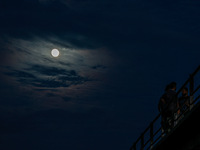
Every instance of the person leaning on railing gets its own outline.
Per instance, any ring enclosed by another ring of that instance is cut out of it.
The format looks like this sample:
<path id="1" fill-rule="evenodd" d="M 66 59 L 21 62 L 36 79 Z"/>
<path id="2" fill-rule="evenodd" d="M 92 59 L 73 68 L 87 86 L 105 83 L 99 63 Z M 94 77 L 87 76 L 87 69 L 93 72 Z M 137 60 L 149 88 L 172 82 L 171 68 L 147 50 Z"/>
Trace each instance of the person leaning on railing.
<path id="1" fill-rule="evenodd" d="M 171 82 L 170 84 L 166 86 L 165 92 L 161 97 L 159 103 L 158 108 L 161 114 L 162 119 L 161 122 L 163 133 L 168 133 L 173 128 L 175 124 L 174 122 L 177 108 L 178 108 L 178 105 L 176 93 L 176 82 Z"/>

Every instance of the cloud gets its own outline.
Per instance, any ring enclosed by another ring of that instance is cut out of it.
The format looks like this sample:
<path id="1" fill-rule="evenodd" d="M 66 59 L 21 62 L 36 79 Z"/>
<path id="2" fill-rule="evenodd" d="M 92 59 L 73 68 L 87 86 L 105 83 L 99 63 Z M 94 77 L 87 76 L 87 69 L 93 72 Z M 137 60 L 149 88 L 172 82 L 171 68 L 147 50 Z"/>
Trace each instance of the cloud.
<path id="1" fill-rule="evenodd" d="M 35 76 L 30 73 L 24 71 L 16 70 L 11 71 L 13 72 L 9 72 L 5 73 L 6 75 L 11 76 L 18 78 L 37 78 Z"/>
<path id="2" fill-rule="evenodd" d="M 184 2 L 178 1 L 169 6 L 169 8 L 165 8 L 166 4 L 171 4 L 171 2 L 164 2 L 166 1 L 158 2 L 159 1 L 151 2 L 145 1 L 141 2 L 137 0 L 135 1 L 124 1 L 122 4 L 121 1 L 105 0 L 82 0 L 84 1 L 76 0 L 40 0 L 38 3 L 38 0 L 25 1 L 21 0 L 17 1 L 11 0 L 3 0 L 2 5 L 1 26 L 0 34 L 2 33 L 18 37 L 23 37 L 27 39 L 35 35 L 47 38 L 50 36 L 56 36 L 78 48 L 82 47 L 87 48 L 95 47 L 95 48 L 104 46 L 114 50 L 115 51 L 121 51 L 121 49 L 126 49 L 126 51 L 136 49 L 146 49 L 149 47 L 153 47 L 148 51 L 153 51 L 158 44 L 161 43 L 159 47 L 162 45 L 171 45 L 173 46 L 177 39 L 182 37 L 189 39 L 188 37 L 190 33 L 198 35 L 198 32 L 193 31 L 198 28 L 198 23 L 194 22 L 193 20 L 197 20 L 198 16 L 195 12 L 189 12 L 188 5 L 184 5 Z M 196 11 L 198 2 L 192 3 L 189 2 Z M 173 34 L 175 31 L 178 38 L 172 39 L 174 36 Z M 144 45 L 148 45 L 144 48 L 139 48 Z M 41 4 L 45 1 L 45 5 Z M 186 31 L 188 34 L 184 35 Z M 178 7 L 179 9 L 173 9 Z M 170 41 L 167 44 L 166 41 Z M 173 26 L 170 25 L 172 22 Z M 192 18 L 197 18 L 192 20 Z"/>
<path id="3" fill-rule="evenodd" d="M 5 97 L 5 101 L 15 101 L 16 95 L 21 95 L 31 102 L 33 101 L 36 106 L 47 108 L 55 108 L 66 109 L 71 111 L 86 110 L 97 105 L 97 99 L 92 98 L 95 93 L 103 90 L 102 85 L 107 74 L 108 69 L 104 69 L 109 67 L 112 60 L 111 56 L 108 54 L 105 48 L 93 49 L 78 48 L 56 37 L 47 37 L 43 38 L 36 36 L 29 39 L 15 38 L 7 36 L 6 38 L 1 38 L 0 41 L 5 48 L 7 55 L 5 55 L 4 50 L 1 56 L 7 59 L 1 63 L 0 75 L 4 76 L 1 80 L 6 79 L 5 82 L 12 82 L 13 89 L 16 91 L 11 98 Z M 53 47 L 60 50 L 61 55 L 57 58 L 53 58 L 50 53 Z"/>
<path id="4" fill-rule="evenodd" d="M 51 93 L 47 93 L 46 96 L 49 97 L 55 97 L 59 95 L 52 93 Z"/>
<path id="5" fill-rule="evenodd" d="M 39 2 L 43 2 L 47 3 L 44 5 L 36 1 L 37 0 L 27 1 L 13 2 L 14 4 L 17 3 L 13 9 L 9 4 L 11 4 L 12 0 L 9 0 L 9 3 L 6 2 L 6 7 L 2 10 L 4 15 L 1 16 L 2 20 L 0 33 L 26 39 L 30 39 L 34 35 L 46 38 L 50 36 L 57 37 L 66 42 L 71 43 L 74 47 L 81 48 L 93 48 L 106 47 L 108 46 L 114 49 L 121 45 L 117 44 L 122 42 L 126 45 L 128 39 L 133 36 L 132 33 L 139 35 L 142 35 L 138 31 L 138 26 L 141 26 L 141 21 L 140 17 L 139 19 L 133 15 L 129 15 L 138 11 L 141 12 L 139 3 L 136 5 L 140 8 L 137 8 L 133 2 L 126 2 L 120 3 L 120 1 L 107 0 L 94 0 L 96 1 L 88 0 L 81 1 L 79 0 L 42 0 Z M 147 23 L 142 22 L 143 26 Z M 145 30 L 144 27 L 140 32 Z M 128 10 L 124 10 L 123 7 L 127 9 Z"/>
<path id="6" fill-rule="evenodd" d="M 66 102 L 70 101 L 72 99 L 70 97 L 66 96 L 61 98 Z"/>
<path id="7" fill-rule="evenodd" d="M 47 5 L 39 4 L 36 0 L 26 1 L 21 0 L 17 2 L 12 0 L 2 1 L 2 6 L 0 19 L 2 20 L 0 27 L 1 27 L 0 32 L 2 36 L 5 35 L 18 38 L 30 39 L 36 36 L 46 38 L 50 37 L 48 36 L 58 37 L 66 42 L 71 43 L 75 47 L 82 48 L 97 47 L 98 42 L 93 38 L 85 34 L 81 33 L 84 29 L 81 29 L 83 25 L 88 23 L 83 21 L 85 20 L 79 19 L 79 12 L 78 14 L 63 4 L 63 2 L 68 3 L 68 1 L 50 0 L 42 0 L 45 1 Z"/>
<path id="8" fill-rule="evenodd" d="M 33 71 L 38 73 L 42 75 L 54 76 L 57 75 L 75 75 L 76 73 L 76 72 L 72 70 L 73 71 L 68 71 L 64 69 L 54 67 L 50 67 L 42 65 L 31 65 L 31 67 L 26 69 L 28 71 Z"/>
<path id="9" fill-rule="evenodd" d="M 16 79 L 20 84 L 25 85 L 36 87 L 45 88 L 49 88 L 68 87 L 74 85 L 82 84 L 90 80 L 88 79 L 90 78 L 80 76 L 75 70 L 68 70 L 52 67 L 45 66 L 41 65 L 32 65 L 31 67 L 24 70 L 25 71 L 19 70 L 9 70 L 11 71 L 4 73 L 7 75 Z"/>
<path id="10" fill-rule="evenodd" d="M 95 65 L 97 66 L 92 66 L 92 69 L 105 69 L 107 67 L 103 65 Z"/>

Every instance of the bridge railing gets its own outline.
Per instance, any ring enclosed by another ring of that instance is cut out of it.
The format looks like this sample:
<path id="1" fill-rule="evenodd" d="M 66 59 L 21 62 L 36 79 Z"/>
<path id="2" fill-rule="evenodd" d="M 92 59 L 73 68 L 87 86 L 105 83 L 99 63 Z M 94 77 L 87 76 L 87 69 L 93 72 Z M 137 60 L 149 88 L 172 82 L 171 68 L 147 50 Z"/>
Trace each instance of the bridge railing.
<path id="1" fill-rule="evenodd" d="M 130 149 L 131 150 L 151 150 L 162 137 L 166 136 L 163 132 L 163 130 L 161 124 L 161 113 L 159 113 L 155 118 L 142 133 L 139 137 L 133 144 Z M 190 100 L 188 110 L 185 112 L 187 112 L 191 111 L 194 105 L 200 102 L 200 64 L 194 72 L 193 72 L 182 86 L 177 92 L 177 96 L 178 98 L 180 94 L 184 87 L 188 87 L 189 91 Z M 185 113 L 181 113 L 183 114 L 179 114 L 175 121 L 178 124 L 183 117 L 184 117 Z M 178 107 L 177 112 L 181 109 L 179 108 Z"/>

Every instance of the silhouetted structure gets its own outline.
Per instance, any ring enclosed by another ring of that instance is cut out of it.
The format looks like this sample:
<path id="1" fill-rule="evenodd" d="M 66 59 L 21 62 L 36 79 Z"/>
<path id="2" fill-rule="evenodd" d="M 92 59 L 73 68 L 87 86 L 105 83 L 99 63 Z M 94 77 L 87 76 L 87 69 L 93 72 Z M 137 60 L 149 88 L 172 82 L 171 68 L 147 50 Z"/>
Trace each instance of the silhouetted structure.
<path id="1" fill-rule="evenodd" d="M 185 112 L 180 114 L 175 120 L 176 124 L 174 128 L 167 134 L 164 135 L 161 130 L 161 114 L 158 115 L 150 124 L 144 131 L 141 135 L 134 143 L 130 149 L 131 150 L 167 150 L 171 149 L 184 150 L 200 150 L 200 123 L 198 119 L 200 115 L 200 82 L 200 70 L 200 66 L 198 66 L 198 68 L 191 74 L 189 78 L 177 92 L 177 97 L 185 87 L 189 87 L 189 98 L 190 96 L 189 106 Z M 179 108 L 175 111 L 179 112 L 181 108 Z"/>

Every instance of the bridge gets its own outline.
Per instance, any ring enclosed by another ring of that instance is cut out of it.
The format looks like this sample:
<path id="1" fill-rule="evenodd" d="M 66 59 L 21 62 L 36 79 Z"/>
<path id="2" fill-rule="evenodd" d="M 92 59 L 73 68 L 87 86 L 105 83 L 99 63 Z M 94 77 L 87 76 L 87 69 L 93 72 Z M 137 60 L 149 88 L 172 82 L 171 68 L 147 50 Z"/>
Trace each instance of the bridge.
<path id="1" fill-rule="evenodd" d="M 161 126 L 161 114 L 159 113 L 133 144 L 130 149 L 131 150 L 167 150 L 171 149 L 184 150 L 200 150 L 200 122 L 198 119 L 200 115 L 200 64 L 198 67 L 189 77 L 179 90 L 178 90 L 177 94 L 178 98 L 180 94 L 184 87 L 188 87 L 189 89 L 189 95 L 190 99 L 189 102 L 189 106 L 185 112 L 186 113 L 179 114 L 179 115 L 175 120 L 176 123 L 174 127 L 171 131 L 166 134 L 164 134 Z M 177 108 L 177 113 L 180 109 L 181 108 Z"/>

